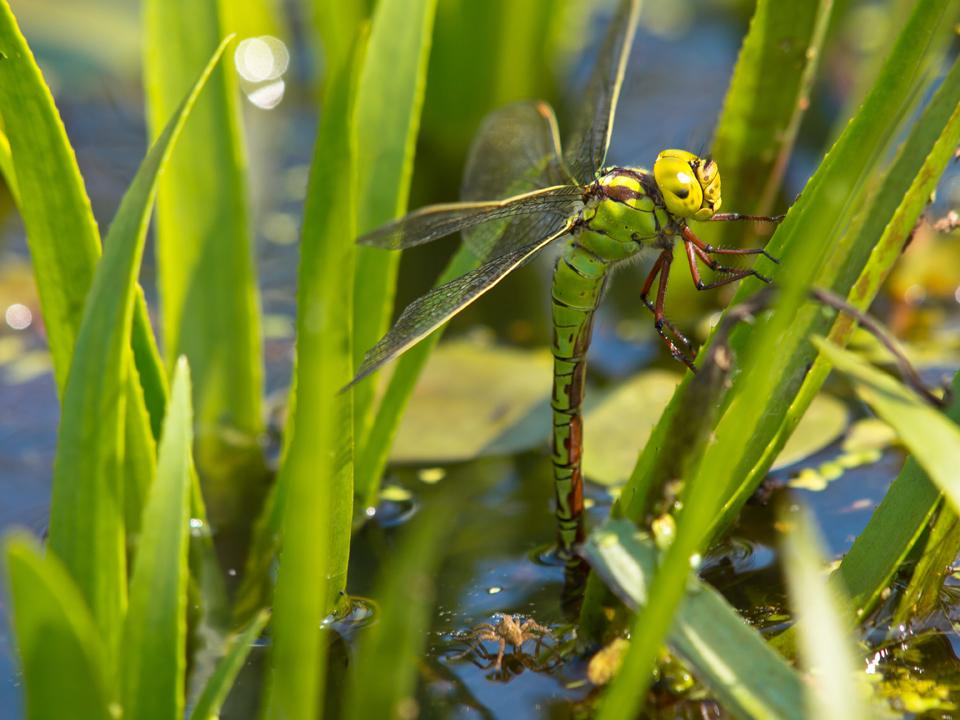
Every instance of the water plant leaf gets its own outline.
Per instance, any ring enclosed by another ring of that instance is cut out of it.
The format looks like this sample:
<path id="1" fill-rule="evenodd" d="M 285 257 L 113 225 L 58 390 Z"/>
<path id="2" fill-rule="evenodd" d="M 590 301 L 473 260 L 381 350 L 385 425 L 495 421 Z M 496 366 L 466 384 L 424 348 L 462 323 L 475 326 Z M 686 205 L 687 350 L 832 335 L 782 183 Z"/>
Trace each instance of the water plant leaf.
<path id="1" fill-rule="evenodd" d="M 40 296 L 45 329 L 53 360 L 55 378 L 62 397 L 86 297 L 91 285 L 100 249 L 100 237 L 74 154 L 50 91 L 10 9 L 8 0 L 0 0 L 0 109 L 19 191 L 18 206 L 26 229 L 28 246 Z M 134 318 L 134 353 L 154 429 L 158 430 L 165 400 L 163 375 L 145 304 L 137 302 Z M 131 433 L 141 430 L 131 423 Z"/>
<path id="2" fill-rule="evenodd" d="M 273 519 L 283 519 L 271 532 L 283 532 L 283 546 L 274 600 L 273 686 L 271 697 L 277 715 L 293 718 L 315 718 L 322 699 L 325 658 L 321 621 L 330 611 L 344 586 L 352 526 L 352 479 L 353 431 L 351 391 L 339 392 L 353 375 L 351 313 L 356 230 L 356 136 L 353 111 L 366 37 L 361 36 L 353 55 L 343 67 L 333 69 L 326 87 L 324 107 L 313 156 L 303 224 L 298 288 L 297 355 L 287 446 L 280 470 Z M 264 541 L 262 551 L 270 552 L 272 544 Z"/>
<path id="3" fill-rule="evenodd" d="M 774 274 L 781 289 L 772 313 L 752 328 L 732 331 L 730 342 L 741 367 L 725 397 L 713 438 L 690 484 L 723 488 L 724 505 L 706 512 L 707 526 L 699 530 L 705 539 L 727 526 L 765 474 L 820 386 L 824 376 L 809 370 L 817 355 L 808 341 L 813 334 L 830 330 L 834 317 L 806 300 L 813 283 L 868 304 L 896 257 L 934 185 L 949 156 L 942 155 L 938 139 L 944 127 L 930 107 L 915 125 L 891 172 L 883 172 L 881 158 L 910 109 L 933 56 L 941 57 L 946 37 L 945 22 L 958 9 L 944 0 L 920 0 L 903 29 L 869 98 L 824 160 L 774 236 L 768 248 L 791 272 Z M 685 402 L 689 380 L 679 387 L 638 460 L 617 511 L 633 518 L 642 518 L 665 478 L 654 472 L 673 417 Z M 599 596 L 588 591 L 583 617 L 599 616 Z M 758 290 L 758 282 L 744 281 L 731 308 Z M 879 191 L 867 180 L 871 177 L 883 176 Z M 761 273 L 772 269 L 760 262 Z"/>
<path id="4" fill-rule="evenodd" d="M 549 402 L 551 358 L 547 351 L 526 351 L 482 345 L 467 339 L 443 343 L 432 355 L 412 397 L 399 428 L 390 457 L 392 462 L 444 463 L 461 461 L 485 455 L 510 454 L 542 445 L 546 442 L 550 418 Z"/>
<path id="5" fill-rule="evenodd" d="M 809 94 L 822 53 L 824 40 L 832 13 L 833 0 L 784 4 L 769 0 L 760 0 L 757 4 L 730 83 L 712 147 L 712 153 L 723 173 L 724 206 L 745 213 L 764 214 L 771 210 L 802 119 L 809 104 Z M 744 235 L 744 225 L 735 223 L 724 223 L 713 227 L 711 242 L 720 245 L 729 244 Z"/>
<path id="6" fill-rule="evenodd" d="M 357 228 L 360 233 L 367 232 L 402 214 L 406 208 L 424 94 L 436 4 L 435 0 L 380 0 L 374 9 L 368 53 L 359 85 L 355 117 L 358 139 L 358 181 Z M 354 334 L 354 366 L 359 367 L 365 352 L 382 337 L 392 316 L 397 271 L 400 253 L 360 246 L 357 252 L 353 314 Z M 355 435 L 361 456 L 371 453 L 384 458 L 389 447 L 370 447 L 367 441 L 375 383 L 360 383 L 354 390 L 355 412 Z M 357 464 L 358 473 L 382 472 L 383 467 L 362 460 Z M 380 479 L 360 476 L 361 486 L 377 485 Z"/>
<path id="7" fill-rule="evenodd" d="M 345 717 L 351 720 L 405 716 L 404 708 L 413 702 L 418 673 L 418 661 L 427 643 L 436 590 L 436 570 L 446 544 L 445 537 L 455 521 L 460 503 L 452 500 L 449 491 L 442 494 L 435 504 L 408 527 L 390 564 L 385 566 L 379 578 L 374 596 L 379 602 L 377 622 L 366 630 L 359 639 L 356 660 L 352 663 L 345 707 Z"/>
<path id="8" fill-rule="evenodd" d="M 807 706 L 811 717 L 838 720 L 877 717 L 877 713 L 868 711 L 865 701 L 868 692 L 864 684 L 863 664 L 852 644 L 852 614 L 835 586 L 825 583 L 825 567 L 822 541 L 814 528 L 812 519 L 806 510 L 781 514 L 781 524 L 789 529 L 783 540 L 782 566 L 785 572 L 791 607 L 795 616 L 803 668 L 814 677 L 807 687 Z"/>
<path id="9" fill-rule="evenodd" d="M 688 663 L 694 672 L 731 714 L 743 717 L 803 718 L 804 685 L 797 673 L 769 647 L 760 634 L 748 626 L 718 592 L 693 577 L 669 631 L 667 640 L 669 647 Z M 658 563 L 658 551 L 649 538 L 641 536 L 630 521 L 613 520 L 593 532 L 584 547 L 585 556 L 592 567 L 616 595 L 631 609 L 641 613 L 648 600 L 648 591 Z M 626 713 L 618 715 L 615 709 L 612 716 L 633 717 Z M 630 671 L 625 663 L 620 672 Z M 627 683 L 640 678 L 624 678 Z"/>
<path id="10" fill-rule="evenodd" d="M 858 396 L 874 410 L 878 415 L 895 429 L 903 443 L 956 510 L 960 507 L 960 480 L 955 471 L 960 465 L 960 427 L 895 379 L 859 359 L 856 355 L 820 338 L 814 338 L 813 342 L 835 368 L 852 379 Z"/>
<path id="11" fill-rule="evenodd" d="M 7 189 L 13 198 L 15 203 L 19 205 L 19 191 L 17 186 L 15 172 L 9 141 L 0 124 L 0 171 Z"/>
<path id="12" fill-rule="evenodd" d="M 168 411 L 159 445 L 157 476 L 151 488 L 144 511 L 143 529 L 130 584 L 130 602 L 124 625 L 122 659 L 119 669 L 121 702 L 126 716 L 141 718 L 170 718 L 183 716 L 186 657 L 188 562 L 188 540 L 192 470 L 191 448 L 193 440 L 190 373 L 185 357 L 178 362 L 174 375 Z"/>
<path id="13" fill-rule="evenodd" d="M 157 179 L 188 116 L 226 47 L 222 42 L 142 164 L 119 209 L 107 237 L 106 252 L 100 260 L 86 304 L 66 385 L 54 471 L 50 527 L 50 547 L 68 568 L 86 598 L 110 651 L 116 650 L 126 599 L 125 481 L 142 483 L 129 489 L 139 498 L 146 494 L 145 474 L 152 476 L 152 449 L 135 448 L 142 470 L 133 478 L 121 472 L 125 462 L 124 421 L 137 406 L 129 400 L 128 389 L 139 393 L 139 383 L 128 383 L 130 331 L 135 302 L 135 290 Z M 146 416 L 139 417 L 141 427 L 145 427 Z"/>
<path id="14" fill-rule="evenodd" d="M 636 448 L 644 445 L 681 379 L 676 373 L 655 370 L 639 374 L 621 384 L 612 392 L 589 405 L 585 417 L 584 445 L 590 449 L 584 454 L 583 465 L 585 475 L 590 481 L 606 485 L 620 485 L 627 481 L 636 459 Z M 817 452 L 838 438 L 848 424 L 848 414 L 845 404 L 830 396 L 818 395 L 777 459 L 774 469 L 798 462 Z"/>
<path id="15" fill-rule="evenodd" d="M 212 675 L 208 679 L 190 713 L 190 720 L 208 720 L 219 717 L 221 707 L 226 697 L 251 650 L 270 618 L 269 610 L 260 610 L 243 630 L 229 639 L 223 656 L 218 663 Z"/>
<path id="16" fill-rule="evenodd" d="M 5 544 L 6 566 L 12 603 L 12 623 L 17 645 L 23 681 L 26 718 L 36 720 L 59 717 L 82 717 L 94 720 L 107 720 L 113 716 L 109 708 L 111 693 L 106 651 L 85 600 L 65 569 L 53 554 L 44 555 L 37 542 L 24 532 L 8 536 Z"/>
<path id="17" fill-rule="evenodd" d="M 235 520 L 231 515 L 259 502 L 262 485 L 262 451 L 255 440 L 263 430 L 263 376 L 259 307 L 253 258 L 245 158 L 238 103 L 237 75 L 231 64 L 217 69 L 180 142 L 181 148 L 160 180 L 156 218 L 157 285 L 162 309 L 161 323 L 168 374 L 179 355 L 187 355 L 192 370 L 197 428 L 195 457 L 213 520 L 217 525 Z M 144 4 L 144 81 L 150 138 L 156 138 L 204 63 L 224 36 L 218 3 L 199 3 L 188 0 L 151 0 Z"/>
<path id="18" fill-rule="evenodd" d="M 916 541 L 923 533 L 942 496 L 936 485 L 932 483 L 915 458 L 910 456 L 865 527 L 842 560 L 833 579 L 840 581 L 850 596 L 859 616 L 869 613 L 875 606 L 884 590 Z M 952 386 L 952 400 L 945 414 L 952 422 L 960 424 L 960 372 L 954 378 Z"/>

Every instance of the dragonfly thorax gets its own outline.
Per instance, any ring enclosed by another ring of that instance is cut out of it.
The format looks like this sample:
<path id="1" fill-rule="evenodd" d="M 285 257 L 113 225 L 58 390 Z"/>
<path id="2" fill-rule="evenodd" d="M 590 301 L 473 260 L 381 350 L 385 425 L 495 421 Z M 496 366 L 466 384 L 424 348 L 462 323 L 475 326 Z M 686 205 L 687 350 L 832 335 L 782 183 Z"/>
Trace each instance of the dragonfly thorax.
<path id="1" fill-rule="evenodd" d="M 590 190 L 590 199 L 582 214 L 582 228 L 587 231 L 578 242 L 605 260 L 614 261 L 627 258 L 637 253 L 640 249 L 675 233 L 678 229 L 674 220 L 660 199 L 653 176 L 648 171 L 638 168 L 609 168 L 599 177 Z"/>

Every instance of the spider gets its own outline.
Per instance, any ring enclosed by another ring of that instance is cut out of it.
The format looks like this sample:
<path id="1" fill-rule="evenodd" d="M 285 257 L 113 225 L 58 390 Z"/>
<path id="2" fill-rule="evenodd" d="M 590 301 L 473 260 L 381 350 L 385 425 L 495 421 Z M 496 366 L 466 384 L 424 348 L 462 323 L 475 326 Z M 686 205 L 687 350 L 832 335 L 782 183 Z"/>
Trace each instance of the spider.
<path id="1" fill-rule="evenodd" d="M 460 659 L 468 655 L 479 647 L 481 643 L 488 641 L 494 641 L 498 643 L 498 652 L 493 667 L 496 671 L 500 671 L 507 643 L 513 646 L 514 653 L 520 653 L 525 642 L 532 640 L 536 642 L 536 654 L 540 651 L 543 640 L 547 637 L 553 638 L 552 631 L 547 627 L 539 624 L 530 617 L 520 622 L 520 618 L 507 614 L 500 614 L 496 625 L 485 623 L 479 624 L 469 631 L 458 636 L 458 639 L 467 641 L 469 645 L 466 651 L 457 655 L 452 659 Z"/>

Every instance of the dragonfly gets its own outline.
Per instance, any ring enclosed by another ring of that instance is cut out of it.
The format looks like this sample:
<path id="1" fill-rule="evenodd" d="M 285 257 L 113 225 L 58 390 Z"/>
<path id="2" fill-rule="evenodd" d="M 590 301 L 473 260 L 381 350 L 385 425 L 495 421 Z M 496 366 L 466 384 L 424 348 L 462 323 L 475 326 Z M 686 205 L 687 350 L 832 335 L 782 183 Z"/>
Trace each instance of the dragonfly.
<path id="1" fill-rule="evenodd" d="M 702 242 L 688 225 L 690 221 L 775 221 L 779 218 L 718 212 L 721 206 L 720 172 L 715 160 L 673 148 L 659 153 L 651 171 L 638 167 L 605 166 L 616 107 L 638 20 L 639 0 L 621 0 L 585 90 L 583 106 L 563 144 L 555 115 L 547 102 L 518 102 L 490 114 L 475 137 L 468 160 L 461 202 L 429 205 L 359 237 L 359 244 L 393 250 L 414 247 L 459 232 L 477 260 L 476 268 L 412 301 L 382 339 L 367 352 L 352 383 L 358 382 L 415 345 L 549 246 L 563 244 L 555 265 L 551 292 L 553 331 L 552 450 L 559 555 L 569 558 L 583 537 L 582 414 L 587 358 L 593 320 L 612 269 L 646 250 L 656 250 L 656 258 L 640 289 L 640 298 L 654 316 L 654 328 L 673 356 L 695 372 L 690 342 L 664 315 L 664 299 L 675 246 L 681 243 L 696 288 L 707 290 L 751 276 L 769 284 L 770 279 L 751 268 L 724 267 L 715 256 L 762 254 L 776 262 L 763 248 L 721 248 Z M 709 283 L 701 278 L 700 262 L 720 277 Z"/>

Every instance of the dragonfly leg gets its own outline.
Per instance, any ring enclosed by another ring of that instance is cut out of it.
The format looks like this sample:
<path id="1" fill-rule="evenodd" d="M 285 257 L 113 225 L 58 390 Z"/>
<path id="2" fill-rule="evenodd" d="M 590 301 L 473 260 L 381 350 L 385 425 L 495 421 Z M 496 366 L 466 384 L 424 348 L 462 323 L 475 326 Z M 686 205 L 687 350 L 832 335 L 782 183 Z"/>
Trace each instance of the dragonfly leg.
<path id="1" fill-rule="evenodd" d="M 660 273 L 664 263 L 664 259 L 669 253 L 669 251 L 663 251 L 658 257 L 647 277 L 641 290 L 641 298 L 646 307 L 656 316 L 656 311 L 655 304 L 647 298 L 654 282 Z M 664 317 L 662 321 L 665 327 L 676 336 L 676 339 L 687 348 L 690 349 L 691 345 L 689 341 L 669 320 Z"/>
<path id="2" fill-rule="evenodd" d="M 689 348 L 690 344 L 688 339 L 673 326 L 664 316 L 664 307 L 665 295 L 669 278 L 669 271 L 672 261 L 672 249 L 668 249 L 661 252 L 650 273 L 644 283 L 641 295 L 646 306 L 653 312 L 655 320 L 655 327 L 662 340 L 666 343 L 673 357 L 686 365 L 692 372 L 696 373 L 696 368 L 690 358 L 679 348 L 674 340 L 676 339 Z M 647 296 L 654 282 L 659 274 L 659 280 L 656 301 L 652 305 Z M 664 329 L 670 329 L 675 338 L 671 338 Z"/>
<path id="3" fill-rule="evenodd" d="M 685 247 L 694 283 L 698 290 L 705 290 L 731 283 L 748 276 L 753 276 L 768 284 L 772 281 L 769 278 L 752 269 L 734 268 L 721 265 L 711 258 L 707 252 L 701 249 L 689 241 L 685 241 Z M 716 282 L 708 284 L 702 283 L 694 256 L 699 257 L 712 271 L 728 274 L 728 277 Z"/>
<path id="4" fill-rule="evenodd" d="M 772 223 L 776 224 L 782 221 L 786 215 L 769 216 L 761 215 L 755 215 L 736 213 L 716 213 L 710 220 L 716 222 L 743 221 L 751 221 Z"/>
<path id="5" fill-rule="evenodd" d="M 689 227 L 684 227 L 682 233 L 684 240 L 688 241 L 692 243 L 701 250 L 709 254 L 732 255 L 763 255 L 773 262 L 779 265 L 779 259 L 771 255 L 763 248 L 727 248 L 717 247 L 702 241 L 696 235 Z"/>
<path id="6" fill-rule="evenodd" d="M 733 283 L 746 277 L 753 276 L 769 284 L 771 280 L 752 269 L 727 269 L 717 265 L 709 258 L 704 259 L 705 263 L 713 269 L 729 273 L 725 278 L 709 283 L 703 283 L 696 262 L 698 248 L 688 241 L 684 243 L 691 275 L 697 290 L 707 290 Z"/>

